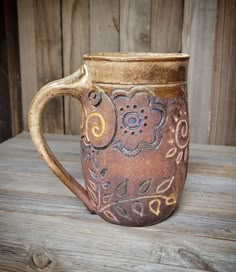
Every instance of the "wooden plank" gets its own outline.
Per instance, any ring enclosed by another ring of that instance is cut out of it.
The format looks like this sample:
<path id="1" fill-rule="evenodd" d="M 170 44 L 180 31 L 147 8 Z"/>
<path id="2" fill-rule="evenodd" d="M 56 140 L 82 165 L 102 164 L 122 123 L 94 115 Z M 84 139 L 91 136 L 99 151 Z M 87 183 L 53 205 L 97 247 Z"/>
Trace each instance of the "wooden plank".
<path id="1" fill-rule="evenodd" d="M 22 116 L 22 105 L 21 96 L 20 75 L 19 52 L 18 34 L 17 15 L 17 8 L 15 0 L 4 0 L 5 23 L 7 46 L 7 52 L 6 57 L 7 55 L 8 71 L 8 76 L 7 76 L 9 84 L 10 105 L 11 121 L 11 126 L 12 136 L 14 136 L 21 132 L 23 127 Z"/>
<path id="2" fill-rule="evenodd" d="M 236 39 L 236 1 L 232 0 L 223 0 L 218 2 L 218 13 L 216 31 L 216 35 L 214 53 L 214 67 L 212 79 L 211 100 L 211 122 L 209 142 L 211 144 L 236 145 L 236 92 L 236 80 L 235 73 L 236 53 L 235 49 Z"/>
<path id="3" fill-rule="evenodd" d="M 211 78 L 213 67 L 213 55 L 215 32 L 215 27 L 217 8 L 217 0 L 201 0 L 197 1 L 191 0 L 189 1 L 185 1 L 184 8 L 183 33 L 182 44 L 182 51 L 189 54 L 190 56 L 188 79 L 189 84 L 188 85 L 190 120 L 190 130 L 191 142 L 196 143 L 202 143 L 207 144 L 210 124 L 210 108 L 211 86 Z"/>
<path id="4" fill-rule="evenodd" d="M 23 125 L 25 130 L 28 130 L 28 114 L 29 106 L 38 88 L 37 83 L 37 73 L 36 50 L 36 44 L 34 32 L 35 31 L 34 12 L 33 0 L 17 0 L 18 16 L 19 39 L 20 57 L 21 84 L 22 96 Z"/>
<path id="5" fill-rule="evenodd" d="M 0 142 L 4 141 L 12 136 L 11 127 L 10 102 L 9 91 L 8 69 L 7 50 L 7 43 L 6 30 L 4 14 L 4 3 L 5 2 L 1 1 L 0 6 L 0 37 L 1 41 L 0 52 Z"/>
<path id="6" fill-rule="evenodd" d="M 151 11 L 152 9 L 151 20 L 151 50 L 154 52 L 164 53 L 169 52 L 181 52 L 182 23 L 183 19 L 183 14 L 184 0 L 164 0 L 166 1 L 158 0 L 152 0 L 152 6 Z"/>
<path id="7" fill-rule="evenodd" d="M 177 234 L 182 233 L 194 236 L 231 240 L 236 241 L 236 234 L 235 219 L 236 213 L 234 208 L 236 203 L 232 198 L 229 202 L 230 194 L 226 195 L 220 194 L 204 193 L 204 198 L 202 192 L 184 192 L 182 200 L 177 210 L 165 221 L 158 225 L 151 226 L 147 228 L 154 233 L 161 231 L 164 231 Z M 57 214 L 57 216 L 61 216 L 69 218 L 80 219 L 92 222 L 101 223 L 105 223 L 99 216 L 89 213 L 83 204 L 75 197 L 71 195 L 67 195 L 42 193 L 27 192 L 10 190 L 0 190 L 0 206 L 2 210 L 9 212 L 31 213 L 51 216 Z M 214 207 L 214 201 L 217 201 L 217 196 L 226 203 L 223 210 L 221 203 Z"/>
<path id="8" fill-rule="evenodd" d="M 48 82 L 62 77 L 61 38 L 60 2 L 59 0 L 45 1 L 47 0 L 40 1 L 26 0 L 20 1 L 18 0 L 18 15 L 20 50 L 21 73 L 22 83 L 23 118 L 24 120 L 24 129 L 28 129 L 27 117 L 30 104 L 33 97 L 36 93 L 38 89 Z M 51 100 L 45 109 L 42 122 L 44 131 L 52 133 L 63 133 L 63 109 L 62 98 L 55 98 L 52 102 Z"/>
<path id="9" fill-rule="evenodd" d="M 17 211 L 24 212 L 29 211 L 36 214 L 51 215 L 55 214 L 65 217 L 90 220 L 100 222 L 100 218 L 89 214 L 82 203 L 73 196 L 71 192 L 58 180 L 39 157 L 31 144 L 27 143 L 25 138 L 20 136 L 5 143 L 0 146 L 0 180 L 5 181 L 0 184 L 0 206 L 5 210 L 9 212 Z M 158 231 L 162 230 L 170 232 L 191 234 L 191 235 L 233 240 L 236 236 L 235 221 L 236 189 L 236 172 L 233 178 L 229 178 L 216 176 L 218 173 L 216 168 L 214 172 L 214 177 L 209 176 L 208 172 L 211 165 L 209 161 L 205 161 L 204 168 L 198 168 L 198 175 L 193 175 L 190 163 L 190 169 L 182 199 L 177 210 L 172 217 L 158 226 Z M 77 137 L 71 136 L 49 135 L 51 139 L 49 142 L 56 151 L 59 159 L 69 172 L 83 185 L 81 165 L 79 164 L 80 159 L 75 149 L 79 147 Z M 201 161 L 201 155 L 204 157 L 204 149 L 198 155 Z M 224 168 L 224 158 L 221 162 L 220 169 Z M 156 226 L 148 228 L 153 231 L 156 231 Z M 221 147 L 221 149 L 229 149 L 229 147 Z M 212 145 L 209 149 L 215 148 Z M 15 139 L 16 144 L 12 143 Z"/>
<path id="10" fill-rule="evenodd" d="M 119 26 L 120 25 L 119 18 L 119 0 L 90 0 L 90 49 L 91 53 L 104 52 L 110 52 L 119 51 L 119 31 L 120 33 Z"/>
<path id="11" fill-rule="evenodd" d="M 27 247 L 45 249 L 52 262 L 51 263 L 52 271 L 57 267 L 56 271 L 78 271 L 78 268 L 83 271 L 144 271 L 151 265 L 151 271 L 157 271 L 158 264 L 172 266 L 172 270 L 177 271 L 173 266 L 180 269 L 181 268 L 198 269 L 208 271 L 234 271 L 236 267 L 235 252 L 236 254 L 236 242 L 225 240 L 195 237 L 184 234 L 179 234 L 169 233 L 165 231 L 158 231 L 154 233 L 148 228 L 130 228 L 117 226 L 103 222 L 96 224 L 92 222 L 70 218 L 65 218 L 58 216 L 47 216 L 38 214 L 13 212 L 9 213 L 1 211 L 0 233 L 1 247 L 6 246 L 6 242 L 11 245 L 13 243 L 17 244 L 21 247 Z M 16 253 L 18 247 L 11 246 L 11 252 Z M 2 258 L 6 266 L 6 251 L 1 250 L 5 253 Z M 22 258 L 28 264 L 27 259 Z"/>
<path id="12" fill-rule="evenodd" d="M 151 9 L 151 0 L 138 0 L 134 1 L 128 0 L 121 0 L 120 3 L 120 51 L 132 52 L 133 51 L 150 52 L 150 31 Z"/>
<path id="13" fill-rule="evenodd" d="M 38 270 L 59 271 L 147 271 L 234 271 L 236 267 L 236 226 L 235 222 L 236 214 L 235 208 L 236 202 L 236 173 L 234 178 L 219 177 L 217 170 L 214 177 L 204 174 L 212 164 L 211 158 L 222 165 L 217 168 L 224 168 L 225 165 L 233 167 L 229 162 L 230 158 L 235 159 L 236 155 L 235 147 L 192 145 L 190 161 L 194 164 L 202 159 L 205 163 L 205 170 L 198 169 L 199 175 L 193 175 L 190 171 L 181 201 L 175 213 L 165 221 L 159 224 L 143 228 L 131 228 L 115 226 L 102 220 L 99 216 L 90 214 L 85 207 L 51 172 L 39 157 L 29 140 L 27 132 L 0 145 L 0 271 L 34 271 Z M 48 135 L 49 142 L 56 151 L 65 167 L 82 183 L 82 175 L 79 154 L 74 150 L 78 147 L 79 139 L 75 136 Z"/>
<path id="14" fill-rule="evenodd" d="M 145 262 L 129 260 L 128 264 L 125 264 L 123 260 L 119 258 L 110 256 L 108 258 L 95 255 L 89 259 L 87 254 L 83 252 L 78 255 L 75 266 L 73 259 L 74 253 L 71 257 L 69 254 L 69 260 L 74 263 L 64 265 L 64 258 L 68 258 L 68 256 L 62 256 L 61 253 L 57 254 L 47 247 L 39 245 L 33 246 L 12 242 L 5 242 L 5 241 L 0 244 L 0 249 L 2 254 L 0 257 L 0 267 L 1 271 L 9 271 L 26 272 L 31 272 L 44 269 L 49 272 L 54 271 L 60 272 L 71 271 L 84 271 L 88 272 L 101 271 L 107 272 L 116 271 L 118 272 L 123 271 L 132 271 L 137 272 L 141 271 L 148 272 L 161 272 L 163 271 L 170 272 L 174 271 L 179 272 L 199 272 L 203 270 L 184 268 L 180 268 L 173 266 Z M 84 259 L 89 263 L 85 263 Z M 80 263 L 80 258 L 83 261 Z"/>
<path id="15" fill-rule="evenodd" d="M 77 70 L 83 62 L 83 55 L 89 52 L 89 1 L 85 0 L 62 0 L 62 21 L 63 43 L 63 60 L 64 76 L 66 76 Z M 81 107 L 80 103 L 72 97 L 65 97 L 64 103 L 65 107 L 65 134 L 80 134 L 80 129 Z"/>
<path id="16" fill-rule="evenodd" d="M 62 77 L 62 60 L 61 29 L 60 6 L 60 0 L 53 0 L 51 1 L 44 0 L 40 1 L 34 1 L 35 34 L 36 36 L 36 50 L 37 72 L 37 78 L 38 88 L 40 88 L 47 83 L 54 80 Z M 63 103 L 62 98 L 58 97 L 49 102 L 49 104 L 45 107 L 44 114 L 42 120 L 44 131 L 50 133 L 64 133 L 63 114 Z"/>

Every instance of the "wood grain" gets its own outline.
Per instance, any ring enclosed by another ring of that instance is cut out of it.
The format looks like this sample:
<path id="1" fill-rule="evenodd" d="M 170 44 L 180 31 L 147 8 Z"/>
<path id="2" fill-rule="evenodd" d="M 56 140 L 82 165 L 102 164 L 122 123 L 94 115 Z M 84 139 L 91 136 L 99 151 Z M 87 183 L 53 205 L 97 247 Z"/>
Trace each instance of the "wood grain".
<path id="1" fill-rule="evenodd" d="M 120 3 L 120 51 L 132 52 L 137 51 L 146 52 L 144 51 L 150 52 L 150 31 L 151 9 L 151 0 L 138 0 L 134 1 L 128 0 L 121 0 Z"/>
<path id="2" fill-rule="evenodd" d="M 147 228 L 122 228 L 104 222 L 98 223 L 86 221 L 81 218 L 76 220 L 68 217 L 52 216 L 47 216 L 39 214 L 12 212 L 8 213 L 1 210 L 1 225 L 0 232 L 1 248 L 6 247 L 6 241 L 10 245 L 13 255 L 17 252 L 11 244 L 18 244 L 21 248 L 27 246 L 31 248 L 39 248 L 46 253 L 51 261 L 51 271 L 79 271 L 78 267 L 83 271 L 126 271 L 144 271 L 152 267 L 151 271 L 157 271 L 158 265 L 166 265 L 168 269 L 172 267 L 195 269 L 202 268 L 194 262 L 195 257 L 199 262 L 211 267 L 211 271 L 233 271 L 236 265 L 234 256 L 235 252 L 235 242 L 216 239 L 195 237 L 184 234 L 176 234 L 158 230 L 155 232 Z M 181 252 L 186 251 L 191 253 L 196 256 L 187 262 Z M 9 266 L 5 260 L 7 252 L 2 250 L 5 254 L 1 254 L 1 258 L 5 261 L 3 264 Z M 29 265 L 26 258 L 22 258 Z M 21 233 L 17 238 L 16 233 Z M 158 236 L 158 240 L 153 238 Z M 159 266 L 159 270 L 164 266 Z"/>
<path id="3" fill-rule="evenodd" d="M 6 24 L 4 16 L 4 3 L 5 2 L 1 1 L 0 6 L 0 36 L 1 40 L 0 55 L 0 142 L 4 141 L 12 136 L 11 127 L 11 119 L 10 102 L 9 87 L 8 72 L 7 45 Z"/>
<path id="4" fill-rule="evenodd" d="M 188 79 L 188 90 L 189 98 L 188 96 L 190 116 L 190 131 L 191 141 L 194 143 L 208 143 L 208 139 L 210 123 L 210 110 L 211 88 L 212 81 L 211 77 L 213 69 L 213 56 L 215 33 L 215 26 L 217 10 L 217 2 L 214 0 L 203 0 L 197 1 L 191 0 L 189 1 L 185 1 L 184 10 L 183 32 L 182 43 L 182 49 L 184 53 L 188 53 L 190 57 Z"/>
<path id="5" fill-rule="evenodd" d="M 37 79 L 38 89 L 49 82 L 62 77 L 62 58 L 61 54 L 62 50 L 61 39 L 61 28 L 60 5 L 60 0 L 54 0 L 50 1 L 44 0 L 34 1 L 35 34 L 36 36 L 36 50 L 37 72 Z M 45 132 L 54 133 L 64 133 L 63 114 L 63 104 L 62 97 L 58 97 L 49 102 L 45 108 L 42 123 Z"/>
<path id="6" fill-rule="evenodd" d="M 152 4 L 151 11 L 152 9 L 151 20 L 151 50 L 154 52 L 164 53 L 167 52 L 181 52 L 181 44 L 182 30 L 183 16 L 184 0 L 164 0 L 166 1 L 158 0 L 152 0 Z"/>
<path id="7" fill-rule="evenodd" d="M 51 81 L 62 77 L 61 43 L 60 14 L 60 0 L 45 1 L 22 0 L 24 1 L 18 1 L 18 14 L 19 32 L 20 54 L 22 85 L 23 116 L 24 122 L 24 128 L 28 130 L 28 112 L 31 101 L 39 88 Z M 52 133 L 63 133 L 63 109 L 62 98 L 57 98 L 52 101 L 50 101 L 44 112 L 44 117 L 42 121 L 44 131 Z"/>
<path id="8" fill-rule="evenodd" d="M 29 106 L 38 88 L 37 83 L 37 73 L 36 50 L 36 44 L 34 32 L 35 30 L 34 11 L 33 0 L 17 0 L 18 16 L 19 39 L 20 57 L 21 82 L 22 96 L 22 100 L 23 122 L 24 130 L 28 130 L 28 114 Z"/>
<path id="9" fill-rule="evenodd" d="M 90 0 L 90 49 L 91 53 L 104 52 L 115 52 L 119 51 L 120 46 L 119 45 L 119 34 L 120 30 L 119 24 L 120 26 L 119 13 L 119 0 Z"/>
<path id="10" fill-rule="evenodd" d="M 223 0 L 218 2 L 218 13 L 216 31 L 216 35 L 214 51 L 214 60 L 213 67 L 214 67 L 212 79 L 211 100 L 211 121 L 209 143 L 212 144 L 236 145 L 236 80 L 235 73 L 236 53 L 235 49 L 236 39 L 236 1 L 232 0 Z"/>
<path id="11" fill-rule="evenodd" d="M 115 226 L 102 220 L 99 216 L 88 213 L 85 207 L 51 172 L 37 154 L 30 140 L 28 133 L 24 133 L 0 145 L 0 201 L 0 271 L 7 271 L 92 271 L 145 271 L 149 272 L 164 271 L 234 271 L 236 267 L 236 226 L 235 222 L 236 214 L 235 210 L 236 200 L 236 171 L 233 177 L 219 176 L 217 169 L 214 176 L 207 170 L 218 163 L 218 168 L 235 167 L 236 157 L 236 147 L 197 145 L 191 145 L 190 154 L 190 169 L 182 199 L 176 212 L 167 220 L 159 224 L 143 228 L 132 228 Z M 48 142 L 64 166 L 82 183 L 82 177 L 79 152 L 79 141 L 78 136 L 46 135 Z M 198 168 L 196 173 L 191 172 L 200 161 L 205 165 L 205 169 Z"/>
<path id="12" fill-rule="evenodd" d="M 21 95 L 20 74 L 19 51 L 18 35 L 17 14 L 17 8 L 15 0 L 4 0 L 5 26 L 7 46 L 6 50 L 8 50 L 6 54 L 8 66 L 8 74 L 7 76 L 9 84 L 10 107 L 11 121 L 11 128 L 12 136 L 14 136 L 21 132 L 23 128 L 22 117 L 22 106 Z"/>
<path id="13" fill-rule="evenodd" d="M 72 73 L 78 69 L 83 62 L 83 55 L 89 52 L 89 1 L 85 0 L 72 0 L 68 1 L 64 0 L 62 2 L 62 21 L 63 43 L 63 59 L 64 77 Z M 78 101 L 71 97 L 65 97 L 64 99 L 65 133 L 68 134 L 80 134 L 81 105 Z"/>
<path id="14" fill-rule="evenodd" d="M 41 271 L 40 267 L 44 267 L 45 271 L 51 272 L 52 271 L 62 272 L 69 271 L 87 272 L 102 271 L 108 272 L 115 271 L 119 272 L 122 271 L 132 271 L 137 272 L 141 271 L 148 272 L 161 272 L 163 271 L 170 272 L 174 271 L 179 272 L 198 272 L 203 270 L 185 268 L 154 263 L 149 262 L 129 259 L 129 260 L 114 256 L 94 255 L 92 257 L 84 252 L 73 251 L 73 247 L 64 257 L 60 249 L 56 252 L 46 245 L 44 244 L 40 245 L 24 244 L 12 241 L 8 242 L 3 241 L 0 246 L 1 253 L 0 258 L 0 268 L 2 272 L 9 271 L 26 272 Z"/>

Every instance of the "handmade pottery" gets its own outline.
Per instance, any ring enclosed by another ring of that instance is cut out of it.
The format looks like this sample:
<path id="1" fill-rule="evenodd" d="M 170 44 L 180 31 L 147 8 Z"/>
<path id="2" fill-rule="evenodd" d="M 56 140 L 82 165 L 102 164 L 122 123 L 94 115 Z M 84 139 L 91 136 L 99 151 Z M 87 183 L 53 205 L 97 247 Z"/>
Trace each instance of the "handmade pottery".
<path id="1" fill-rule="evenodd" d="M 187 70 L 189 56 L 184 54 L 127 53 L 103 53 L 94 55 L 84 55 L 84 64 L 78 71 L 66 78 L 50 83 L 42 88 L 36 95 L 32 103 L 29 115 L 29 126 L 33 142 L 42 157 L 51 169 L 72 192 L 83 201 L 89 210 L 96 213 L 106 220 L 115 224 L 131 226 L 143 226 L 157 223 L 168 217 L 174 210 L 180 199 L 186 179 L 189 147 L 189 135 L 187 93 Z M 81 123 L 81 156 L 83 172 L 86 190 L 66 171 L 51 152 L 42 134 L 40 121 L 44 106 L 51 99 L 59 95 L 70 95 L 80 100 L 83 108 L 83 113 Z"/>

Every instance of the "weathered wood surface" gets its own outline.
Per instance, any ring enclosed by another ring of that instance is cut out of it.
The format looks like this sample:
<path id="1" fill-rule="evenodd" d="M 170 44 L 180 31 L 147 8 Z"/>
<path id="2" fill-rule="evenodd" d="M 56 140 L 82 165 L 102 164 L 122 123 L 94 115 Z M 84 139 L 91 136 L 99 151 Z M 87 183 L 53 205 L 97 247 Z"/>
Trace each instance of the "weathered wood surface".
<path id="1" fill-rule="evenodd" d="M 82 65 L 83 61 L 83 55 L 89 53 L 90 48 L 89 43 L 89 1 L 85 0 L 62 0 L 62 28 L 63 50 L 63 66 L 64 72 L 63 76 L 67 76 L 74 72 Z M 80 103 L 74 98 L 65 95 L 64 100 L 64 114 L 65 122 L 64 120 L 65 132 L 67 134 L 80 134 L 80 124 L 79 120 L 81 115 L 82 108 Z"/>
<path id="2" fill-rule="evenodd" d="M 236 145 L 236 79 L 235 74 L 236 52 L 235 48 L 236 40 L 236 0 L 222 0 L 218 2 L 218 14 L 216 28 L 216 34 L 214 50 L 215 55 L 213 65 L 214 68 L 212 77 L 211 110 L 211 125 L 209 141 L 210 144 L 219 144 L 223 143 L 227 145 Z"/>
<path id="3" fill-rule="evenodd" d="M 1 1 L 0 6 L 0 37 L 1 41 L 0 48 L 0 142 L 1 142 L 12 137 L 11 125 L 10 97 L 9 90 L 8 70 L 7 48 L 7 45 L 6 24 L 4 19 L 4 3 L 5 2 Z"/>
<path id="4" fill-rule="evenodd" d="M 151 25 L 151 50 L 154 52 L 166 53 L 177 52 L 181 52 L 181 47 L 182 41 L 181 43 L 182 32 L 183 18 L 184 0 L 152 0 Z"/>
<path id="5" fill-rule="evenodd" d="M 146 52 L 150 52 L 150 24 L 151 4 L 151 0 L 138 0 L 134 1 L 130 0 L 121 0 L 120 3 L 120 51 L 129 52 L 141 51 Z"/>
<path id="6" fill-rule="evenodd" d="M 22 131 L 23 127 L 22 120 L 22 104 L 21 97 L 20 74 L 19 51 L 18 35 L 17 12 L 17 6 L 15 0 L 5 0 L 1 1 L 4 6 L 4 15 L 2 19 L 5 19 L 6 47 L 6 52 L 5 56 L 7 59 L 7 71 L 5 74 L 6 80 L 8 80 L 9 86 L 10 105 L 10 109 L 11 121 L 8 123 L 11 124 L 12 137 L 18 134 Z M 4 97 L 7 97 L 6 93 Z M 0 85 L 2 89 L 2 85 L 0 84 Z M 5 92 L 8 90 L 6 88 Z M 5 39 L 1 39 L 1 41 Z M 0 138 L 1 141 L 1 135 Z"/>
<path id="7" fill-rule="evenodd" d="M 40 158 L 32 144 L 27 133 L 24 133 L 0 145 L 0 271 L 57 271 L 61 272 L 86 271 L 143 271 L 147 272 L 170 271 L 236 271 L 236 265 L 236 165 L 236 147 L 197 145 L 191 145 L 189 174 L 181 202 L 176 212 L 167 220 L 160 224 L 143 228 L 136 228 L 120 227 L 106 222 L 97 216 L 88 213 L 84 205 L 67 190 L 50 171 Z M 49 144 L 62 163 L 81 183 L 82 175 L 80 163 L 79 136 L 48 135 Z"/>
<path id="8" fill-rule="evenodd" d="M 91 53 L 104 52 L 115 52 L 119 51 L 119 27 L 120 23 L 119 12 L 119 0 L 90 0 L 90 49 Z"/>
<path id="9" fill-rule="evenodd" d="M 60 0 L 45 1 L 23 0 L 21 1 L 17 1 L 18 7 L 19 43 L 20 41 L 20 60 L 21 66 L 22 98 L 24 125 L 24 129 L 28 129 L 28 113 L 31 101 L 38 90 L 44 85 L 49 82 L 62 77 L 62 58 L 61 54 L 62 50 L 61 37 L 61 29 Z M 63 97 L 57 97 L 48 103 L 44 111 L 44 114 L 42 119 L 43 127 L 43 131 L 51 133 L 64 133 L 63 114 Z"/>
<path id="10" fill-rule="evenodd" d="M 213 67 L 213 57 L 215 33 L 215 27 L 217 11 L 217 2 L 214 0 L 187 0 L 184 5 L 183 33 L 182 38 L 182 51 L 189 54 L 190 56 L 188 79 L 189 86 L 188 93 L 190 113 L 190 129 L 191 141 L 197 143 L 202 143 L 207 144 L 208 140 L 210 124 L 210 106 L 211 90 L 212 78 L 211 78 Z"/>
<path id="11" fill-rule="evenodd" d="M 18 30 L 17 19 L 16 0 L 3 0 L 0 4 L 0 38 L 1 42 L 0 47 L 0 143 L 16 135 L 22 131 L 21 97 L 20 74 L 19 54 L 18 50 L 19 46 L 18 41 Z"/>

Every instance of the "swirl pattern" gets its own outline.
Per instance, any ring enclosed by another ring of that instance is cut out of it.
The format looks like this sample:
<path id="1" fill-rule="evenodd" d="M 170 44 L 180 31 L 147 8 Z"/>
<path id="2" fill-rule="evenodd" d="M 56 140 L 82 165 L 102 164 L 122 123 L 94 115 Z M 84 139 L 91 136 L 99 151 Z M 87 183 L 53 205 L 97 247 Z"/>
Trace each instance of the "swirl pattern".
<path id="1" fill-rule="evenodd" d="M 102 137 L 105 132 L 106 126 L 106 125 L 105 121 L 103 117 L 100 113 L 96 112 L 92 112 L 87 116 L 86 123 L 86 136 L 89 141 L 90 137 L 90 131 L 91 131 L 93 136 L 97 138 L 98 138 Z"/>
<path id="2" fill-rule="evenodd" d="M 188 144 L 189 139 L 188 134 L 188 123 L 186 119 L 183 119 L 178 122 L 176 127 L 175 138 L 176 144 L 180 149 L 184 149 Z"/>

